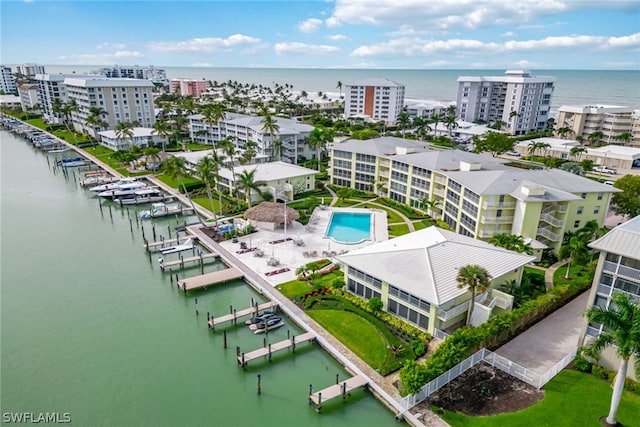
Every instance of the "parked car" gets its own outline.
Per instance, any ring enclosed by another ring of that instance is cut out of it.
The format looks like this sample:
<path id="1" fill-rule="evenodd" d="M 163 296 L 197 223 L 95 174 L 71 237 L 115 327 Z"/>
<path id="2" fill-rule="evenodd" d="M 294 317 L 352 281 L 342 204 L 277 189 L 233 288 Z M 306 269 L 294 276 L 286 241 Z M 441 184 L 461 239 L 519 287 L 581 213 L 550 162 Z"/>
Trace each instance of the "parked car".
<path id="1" fill-rule="evenodd" d="M 516 157 L 520 157 L 521 156 L 520 153 L 514 150 L 509 150 L 511 151 L 507 151 L 506 154 L 512 156 Z"/>
<path id="2" fill-rule="evenodd" d="M 612 168 L 606 167 L 608 166 L 604 166 L 600 165 L 602 166 L 596 166 L 593 168 L 593 172 L 604 173 L 608 174 L 612 174 L 612 175 L 617 173 L 617 170 Z"/>
<path id="3" fill-rule="evenodd" d="M 612 186 L 614 185 L 614 181 L 605 181 L 604 184 L 607 185 Z"/>

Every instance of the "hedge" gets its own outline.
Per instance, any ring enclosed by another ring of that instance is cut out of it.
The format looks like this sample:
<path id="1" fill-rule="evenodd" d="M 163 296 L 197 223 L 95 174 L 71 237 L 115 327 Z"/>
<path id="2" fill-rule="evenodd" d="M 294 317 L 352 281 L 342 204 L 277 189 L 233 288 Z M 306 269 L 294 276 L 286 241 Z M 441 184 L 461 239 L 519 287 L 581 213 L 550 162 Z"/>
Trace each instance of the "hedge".
<path id="1" fill-rule="evenodd" d="M 463 327 L 458 329 L 446 339 L 423 365 L 415 363 L 406 365 L 400 372 L 400 378 L 403 386 L 401 392 L 405 395 L 418 393 L 423 385 L 441 375 L 468 357 L 481 348 L 496 349 L 551 313 L 564 305 L 584 290 L 590 288 L 590 283 L 580 283 L 578 284 L 567 284 L 555 286 L 546 293 L 533 300 L 527 301 L 520 307 L 510 312 L 502 313 L 490 319 L 478 327 Z"/>

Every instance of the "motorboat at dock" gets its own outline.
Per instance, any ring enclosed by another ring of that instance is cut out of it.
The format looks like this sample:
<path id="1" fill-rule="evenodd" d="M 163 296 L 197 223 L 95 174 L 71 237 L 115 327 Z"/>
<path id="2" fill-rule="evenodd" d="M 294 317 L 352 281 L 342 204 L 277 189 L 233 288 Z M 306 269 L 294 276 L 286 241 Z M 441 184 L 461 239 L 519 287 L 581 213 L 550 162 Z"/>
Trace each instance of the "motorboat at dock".
<path id="1" fill-rule="evenodd" d="M 138 190 L 146 187 L 148 185 L 143 182 L 139 181 L 135 178 L 123 178 L 117 181 L 88 188 L 90 191 L 98 193 L 103 192 L 110 190 L 125 190 L 129 189 Z"/>
<path id="2" fill-rule="evenodd" d="M 191 212 L 194 210 L 191 208 L 185 208 L 179 203 L 168 204 L 160 202 L 158 203 L 153 203 L 152 209 L 139 212 L 139 219 L 149 219 L 158 217 L 162 217 L 172 215 L 182 214 L 185 212 Z"/>
<path id="3" fill-rule="evenodd" d="M 193 238 L 189 238 L 182 243 L 176 245 L 164 247 L 160 248 L 160 252 L 164 255 L 174 253 L 190 250 L 193 248 Z"/>
<path id="4" fill-rule="evenodd" d="M 153 203 L 159 202 L 166 199 L 166 197 L 159 188 L 145 188 L 144 189 L 138 190 L 131 194 L 124 195 L 120 197 L 114 198 L 113 201 L 122 205 L 135 205 Z"/>

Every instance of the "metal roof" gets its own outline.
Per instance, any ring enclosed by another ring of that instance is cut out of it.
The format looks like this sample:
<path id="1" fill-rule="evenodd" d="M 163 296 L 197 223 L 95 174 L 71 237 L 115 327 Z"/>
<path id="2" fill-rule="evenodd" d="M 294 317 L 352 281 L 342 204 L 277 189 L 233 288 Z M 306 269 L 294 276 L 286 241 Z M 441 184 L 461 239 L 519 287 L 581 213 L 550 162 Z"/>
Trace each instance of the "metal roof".
<path id="1" fill-rule="evenodd" d="M 464 236 L 432 226 L 428 228 L 353 251 L 336 258 L 342 262 L 433 304 L 440 305 L 466 293 L 466 289 L 459 289 L 456 279 L 459 269 L 470 264 L 476 264 L 485 268 L 494 280 L 534 260 L 533 256 L 518 253 L 494 246 L 486 242 Z"/>
<path id="2" fill-rule="evenodd" d="M 620 255 L 635 259 L 640 260 L 640 215 L 616 227 L 602 237 L 589 244 L 589 246 L 595 249 Z"/>

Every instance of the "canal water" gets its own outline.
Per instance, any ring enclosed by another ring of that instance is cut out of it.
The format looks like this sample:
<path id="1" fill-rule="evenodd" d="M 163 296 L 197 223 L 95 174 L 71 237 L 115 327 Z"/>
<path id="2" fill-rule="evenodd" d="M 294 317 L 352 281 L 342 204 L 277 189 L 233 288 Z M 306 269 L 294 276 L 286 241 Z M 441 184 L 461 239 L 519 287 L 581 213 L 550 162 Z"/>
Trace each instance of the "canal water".
<path id="1" fill-rule="evenodd" d="M 149 256 L 143 248 L 142 231 L 135 218 L 137 208 L 123 209 L 105 202 L 100 210 L 99 200 L 77 185 L 78 175 L 66 176 L 52 167 L 55 156 L 37 151 L 24 140 L 1 130 L 1 412 L 69 413 L 73 424 L 84 426 L 380 426 L 397 424 L 392 414 L 367 391 L 354 391 L 345 404 L 339 399 L 325 406 L 319 415 L 306 403 L 310 383 L 318 390 L 347 377 L 346 370 L 315 344 L 302 344 L 293 356 L 289 351 L 274 355 L 272 362 L 256 360 L 244 371 L 236 365 L 236 345 L 246 352 L 263 346 L 263 335 L 254 335 L 244 326 L 226 326 L 228 347 L 224 350 L 222 332 L 210 333 L 206 326 L 206 311 L 218 316 L 228 313 L 231 305 L 239 309 L 247 307 L 252 299 L 261 297 L 241 280 L 185 297 L 158 267 L 157 255 Z M 301 331 L 291 323 L 269 334 L 268 342 L 277 342 Z M 156 236 L 168 236 L 168 228 L 183 222 L 184 218 L 167 218 L 155 221 Z M 146 237 L 152 241 L 151 222 L 144 223 Z M 206 272 L 225 267 L 218 262 L 207 265 Z M 199 275 L 198 267 L 180 275 Z M 261 395 L 257 393 L 257 375 L 261 375 Z M 195 314 L 196 296 L 200 315 Z"/>

